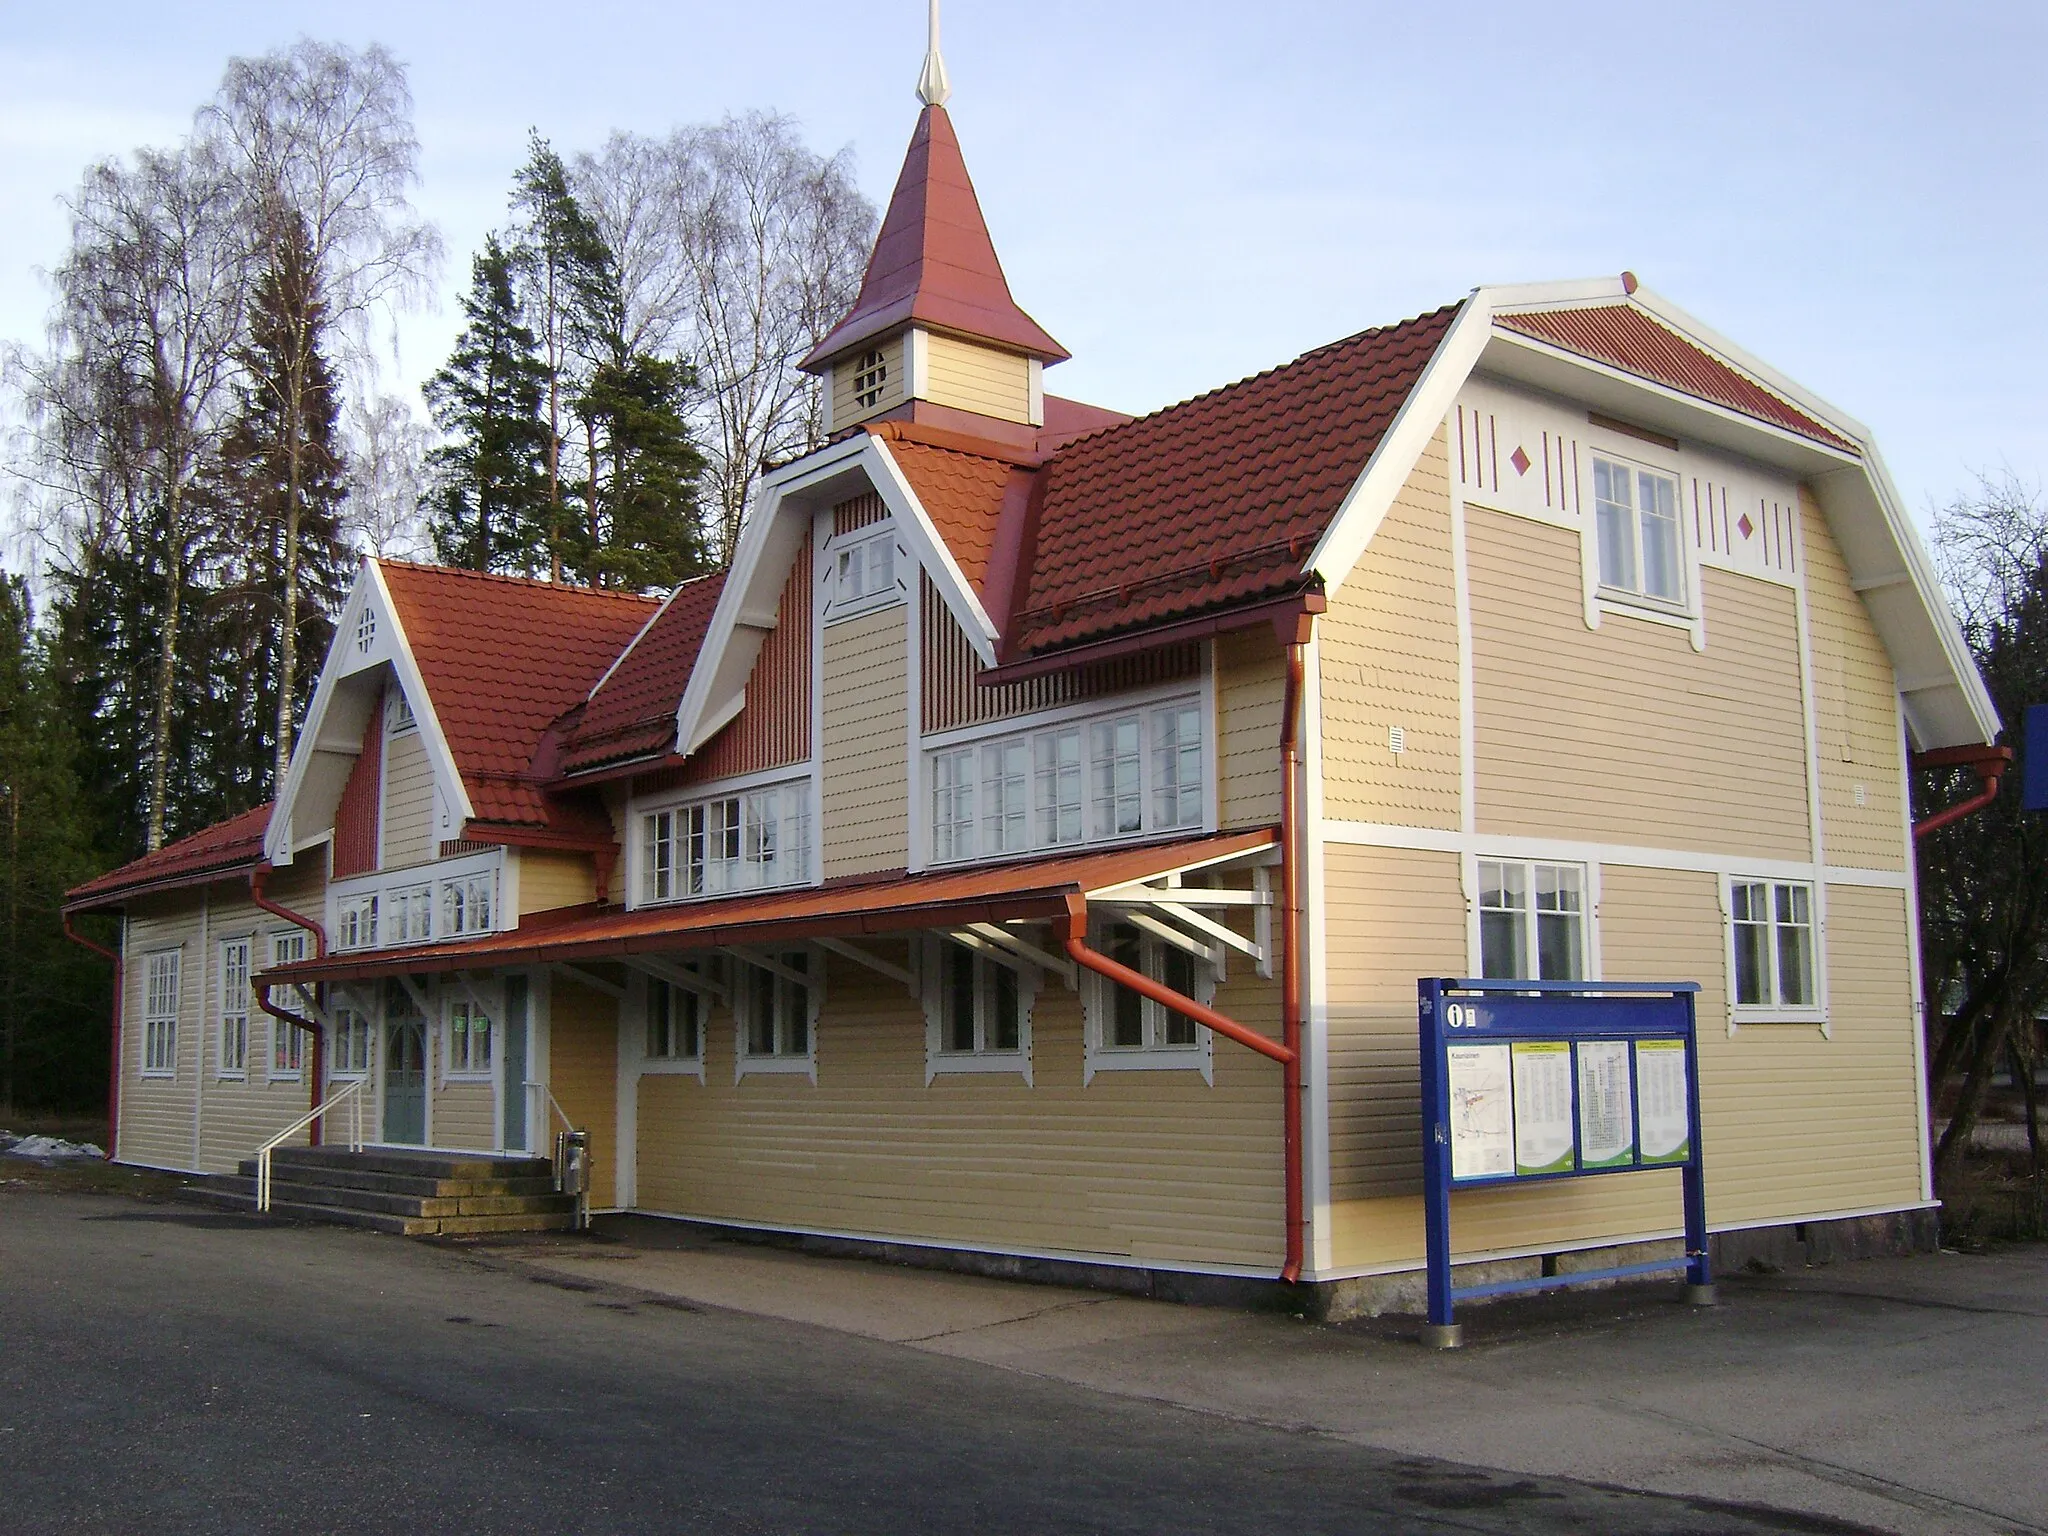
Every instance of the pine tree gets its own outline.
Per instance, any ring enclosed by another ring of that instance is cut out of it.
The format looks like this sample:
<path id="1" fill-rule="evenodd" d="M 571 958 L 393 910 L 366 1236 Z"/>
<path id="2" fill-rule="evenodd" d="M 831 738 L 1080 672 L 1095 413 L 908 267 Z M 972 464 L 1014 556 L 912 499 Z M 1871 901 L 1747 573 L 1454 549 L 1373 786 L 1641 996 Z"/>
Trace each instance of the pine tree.
<path id="1" fill-rule="evenodd" d="M 593 514 L 584 569 L 595 584 L 637 590 L 671 586 L 706 569 L 697 496 L 704 458 L 693 442 L 683 414 L 693 375 L 686 364 L 632 353 L 621 364 L 601 364 L 578 402 L 578 412 L 588 424 L 601 479 L 586 501 Z"/>
<path id="2" fill-rule="evenodd" d="M 541 414 L 546 372 L 533 331 L 523 323 L 514 286 L 512 261 L 494 234 L 473 261 L 472 291 L 462 300 L 466 323 L 448 363 L 427 382 L 426 391 L 435 421 L 447 440 L 429 456 L 437 482 L 426 503 L 437 554 L 445 562 L 478 569 L 532 573 L 544 555 L 537 536 L 548 524 L 546 464 L 548 426 Z"/>
<path id="3" fill-rule="evenodd" d="M 95 873 L 99 863 L 79 785 L 77 740 L 69 725 L 47 648 L 34 633 L 25 584 L 17 576 L 0 580 L 0 1113 L 16 1108 L 78 1109 L 95 1103 L 106 1081 L 105 1021 L 111 981 L 105 964 L 63 937 L 60 910 L 65 890 Z"/>
<path id="4" fill-rule="evenodd" d="M 210 810 L 224 817 L 263 802 L 280 787 L 297 723 L 303 716 L 350 577 L 351 557 L 340 526 L 348 479 L 338 442 L 341 388 L 324 351 L 326 308 L 315 291 L 303 229 L 278 241 L 253 294 L 247 337 L 237 353 L 243 376 L 215 490 L 222 503 L 213 522 L 228 534 L 225 547 L 213 552 L 219 589 L 207 615 L 205 642 L 194 650 L 224 670 L 205 694 L 215 748 Z"/>

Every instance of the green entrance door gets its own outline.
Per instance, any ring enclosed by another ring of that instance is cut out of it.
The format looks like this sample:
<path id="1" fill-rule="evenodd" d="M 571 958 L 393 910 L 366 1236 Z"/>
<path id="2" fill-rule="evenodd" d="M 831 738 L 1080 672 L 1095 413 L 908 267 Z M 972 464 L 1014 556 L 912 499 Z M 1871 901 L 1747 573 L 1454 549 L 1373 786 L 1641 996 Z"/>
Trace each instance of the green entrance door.
<path id="1" fill-rule="evenodd" d="M 388 1143 L 403 1145 L 424 1145 L 426 1138 L 426 1082 L 424 1024 L 419 1019 L 400 1019 L 387 1022 L 383 1095 L 383 1139 Z"/>

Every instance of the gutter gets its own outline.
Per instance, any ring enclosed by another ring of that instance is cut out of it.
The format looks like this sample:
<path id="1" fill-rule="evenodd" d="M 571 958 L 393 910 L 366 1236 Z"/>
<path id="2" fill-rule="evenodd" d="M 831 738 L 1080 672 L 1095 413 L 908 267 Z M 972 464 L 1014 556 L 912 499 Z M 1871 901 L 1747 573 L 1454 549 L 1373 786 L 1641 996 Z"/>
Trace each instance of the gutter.
<path id="1" fill-rule="evenodd" d="M 258 984 L 257 999 L 262 1011 L 281 1022 L 307 1031 L 311 1036 L 312 1048 L 308 1090 L 308 1110 L 317 1110 L 321 1105 L 324 1076 L 324 1033 L 317 1023 L 276 1007 L 270 1000 L 270 982 Z M 264 885 L 275 867 L 266 859 L 256 864 L 250 874 L 251 900 L 258 907 L 312 934 L 316 960 L 324 959 L 328 951 L 323 925 L 265 896 Z M 308 1127 L 309 1145 L 320 1146 L 324 1124 L 318 1118 Z"/>
<path id="2" fill-rule="evenodd" d="M 1990 805 L 1997 797 L 2002 777 L 2012 764 L 2015 754 L 2011 747 L 1989 746 L 1961 746 L 1911 754 L 1909 761 L 1911 768 L 1922 770 L 1969 767 L 1977 774 L 1980 788 L 1976 795 L 1933 814 L 1913 827 L 1913 834 L 1916 840 L 1963 819 Z"/>
<path id="3" fill-rule="evenodd" d="M 113 965 L 113 985 L 110 1042 L 110 1070 L 107 1105 L 109 1125 L 106 1161 L 113 1162 L 118 1143 L 118 1113 L 120 1072 L 123 1054 L 122 1032 L 124 964 L 120 953 L 77 932 L 73 926 L 74 909 L 67 906 L 62 911 L 62 931 L 69 940 L 111 961 Z"/>
<path id="4" fill-rule="evenodd" d="M 1322 591 L 1310 590 L 1221 612 L 1143 628 L 985 669 L 979 672 L 975 680 L 979 687 L 993 687 L 1216 635 L 1251 629 L 1270 622 L 1284 636 L 1306 619 L 1326 610 L 1327 600 Z"/>

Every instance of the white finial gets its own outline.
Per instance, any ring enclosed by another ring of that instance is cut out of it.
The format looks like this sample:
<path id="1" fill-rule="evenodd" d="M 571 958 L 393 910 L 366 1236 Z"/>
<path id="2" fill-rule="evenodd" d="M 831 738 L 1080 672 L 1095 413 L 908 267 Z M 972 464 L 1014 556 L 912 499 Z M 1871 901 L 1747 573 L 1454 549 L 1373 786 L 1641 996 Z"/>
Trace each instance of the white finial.
<path id="1" fill-rule="evenodd" d="M 943 106 L 950 96 L 950 84 L 940 48 L 939 0 L 929 0 L 929 45 L 918 82 L 917 93 L 921 101 L 928 106 Z"/>

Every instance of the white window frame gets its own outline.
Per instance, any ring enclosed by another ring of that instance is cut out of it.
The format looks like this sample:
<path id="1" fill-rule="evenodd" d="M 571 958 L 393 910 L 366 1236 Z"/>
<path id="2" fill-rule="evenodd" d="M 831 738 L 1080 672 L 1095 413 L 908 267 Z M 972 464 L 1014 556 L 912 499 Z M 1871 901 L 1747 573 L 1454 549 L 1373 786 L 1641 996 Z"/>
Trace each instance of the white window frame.
<path id="1" fill-rule="evenodd" d="M 491 1083 L 494 1079 L 497 1039 L 497 1021 L 492 1009 L 470 995 L 466 988 L 457 987 L 444 991 L 441 1010 L 441 1083 Z M 480 1065 L 475 1058 L 476 1024 L 481 1021 L 485 1056 Z M 457 1043 L 458 1035 L 464 1043 L 458 1056 Z"/>
<path id="2" fill-rule="evenodd" d="M 1032 1021 L 1042 973 L 1036 967 L 1024 962 L 1009 962 L 937 936 L 923 943 L 919 969 L 927 1038 L 926 1085 L 938 1076 L 961 1074 L 1020 1074 L 1026 1086 L 1032 1086 Z M 948 985 L 947 967 L 963 960 L 973 966 L 972 994 L 975 1046 L 971 1051 L 950 1050 L 946 1044 Z M 998 971 L 1015 977 L 1019 1015 L 1017 1048 L 1005 1050 L 988 1045 L 999 982 Z"/>
<path id="3" fill-rule="evenodd" d="M 890 371 L 888 351 L 879 347 L 871 347 L 864 351 L 855 362 L 852 386 L 857 406 L 863 410 L 873 409 L 879 404 L 888 387 Z"/>
<path id="4" fill-rule="evenodd" d="M 394 685 L 387 694 L 385 706 L 385 725 L 387 738 L 416 730 L 418 726 L 416 714 L 402 687 Z"/>
<path id="5" fill-rule="evenodd" d="M 375 604 L 365 601 L 356 619 L 354 641 L 357 654 L 368 657 L 374 647 L 378 628 L 378 621 Z"/>
<path id="6" fill-rule="evenodd" d="M 357 1008 L 339 1003 L 332 1011 L 335 1022 L 332 1047 L 327 1065 L 330 1080 L 351 1081 L 369 1076 L 375 1067 L 377 1042 L 374 1022 Z M 360 1067 L 352 1062 L 353 1047 L 360 1043 Z"/>
<path id="7" fill-rule="evenodd" d="M 140 1076 L 150 1079 L 175 1080 L 177 1073 L 178 1030 L 182 990 L 182 951 L 176 947 L 147 953 L 144 957 L 144 1000 Z"/>
<path id="8" fill-rule="evenodd" d="M 267 1058 L 267 1081 L 297 1083 L 303 1080 L 307 1032 L 272 1016 Z M 299 929 L 272 931 L 266 938 L 271 967 L 298 962 L 307 956 L 309 935 Z"/>
<path id="9" fill-rule="evenodd" d="M 789 889 L 816 882 L 815 785 L 812 776 L 790 777 L 784 768 L 770 776 L 751 776 L 715 786 L 693 786 L 689 794 L 634 803 L 631 824 L 635 830 L 627 852 L 629 908 L 690 903 L 761 891 Z M 726 842 L 726 822 L 721 813 L 714 827 L 714 810 L 736 802 L 739 818 L 730 831 L 734 857 L 710 858 L 713 837 Z M 703 816 L 701 890 L 693 890 L 692 831 L 690 817 Z M 762 826 L 773 826 L 775 858 L 761 859 Z M 667 874 L 669 894 L 658 894 L 657 873 Z M 668 817 L 666 837 L 656 836 L 657 823 Z M 659 860 L 665 847 L 667 863 L 664 871 Z M 731 871 L 714 878 L 713 867 Z M 763 813 L 772 807 L 772 823 Z"/>
<path id="10" fill-rule="evenodd" d="M 1784 1024 L 1829 1028 L 1826 950 L 1825 884 L 1818 880 L 1732 872 L 1721 877 L 1720 888 L 1724 933 L 1725 984 L 1731 1030 L 1745 1025 Z M 1767 925 L 1767 972 L 1773 997 L 1767 1002 L 1744 1004 L 1737 1001 L 1738 956 L 1735 888 L 1764 886 L 1773 913 Z M 1806 1006 L 1779 1002 L 1780 926 L 1777 920 L 1777 898 L 1779 887 L 1803 890 L 1807 897 L 1811 974 L 1808 978 L 1814 1000 Z"/>
<path id="11" fill-rule="evenodd" d="M 254 958 L 254 945 L 250 935 L 221 940 L 219 947 L 220 1007 L 216 1034 L 217 1078 L 224 1081 L 247 1081 L 248 1059 L 252 963 Z M 234 982 L 238 970 L 240 979 L 238 988 Z"/>
<path id="12" fill-rule="evenodd" d="M 637 1012 L 639 1071 L 644 1075 L 695 1076 L 701 1083 L 705 1077 L 705 1049 L 712 1018 L 709 995 L 653 976 L 642 976 L 636 994 L 639 1007 Z M 655 1054 L 651 1047 L 658 998 L 665 998 L 669 1007 L 672 1033 L 678 1007 L 686 1006 L 695 1020 L 696 1051 L 686 1054 L 671 1050 L 665 1054 Z M 685 961 L 680 968 L 690 970 L 692 964 Z"/>
<path id="13" fill-rule="evenodd" d="M 448 939 L 496 932 L 499 913 L 497 870 L 493 868 L 468 871 L 444 877 L 437 881 L 439 936 Z"/>
<path id="14" fill-rule="evenodd" d="M 1216 822 L 1216 728 L 1207 688 L 1183 688 L 1043 715 L 1027 724 L 1007 720 L 995 729 L 949 734 L 927 741 L 923 761 L 926 790 L 920 811 L 931 866 L 992 862 L 1213 830 Z M 1079 744 L 1079 821 L 1076 835 L 1066 836 L 1070 769 L 1058 753 L 1069 738 Z M 1126 760 L 1115 738 L 1105 736 L 1130 722 L 1136 725 L 1135 779 L 1126 787 L 1114 778 L 1114 764 Z M 1102 819 L 1106 800 L 1113 814 L 1128 792 L 1136 797 L 1137 826 L 1125 830 Z M 1191 745 L 1177 735 L 1190 718 L 1200 735 Z M 1202 776 L 1191 788 L 1183 776 L 1191 766 Z M 1009 803 L 1013 788 L 1024 796 L 1021 807 Z M 1173 820 L 1159 814 L 1171 796 Z M 1021 821 L 1021 842 L 1011 841 Z"/>
<path id="15" fill-rule="evenodd" d="M 763 967 L 747 954 L 735 954 L 726 969 L 735 1034 L 735 1084 L 751 1075 L 803 1075 L 815 1086 L 819 1022 L 823 1000 L 824 960 L 822 952 L 808 946 L 790 945 L 762 949 L 763 958 L 782 963 L 790 955 L 802 955 L 806 982 L 800 985 L 780 972 Z M 777 1051 L 772 1054 L 751 1052 L 750 1045 L 751 1026 L 761 987 L 765 987 L 776 1015 Z M 805 1049 L 802 1053 L 784 1051 L 786 1009 L 796 990 L 804 993 Z"/>
<path id="16" fill-rule="evenodd" d="M 829 624 L 907 601 L 910 576 L 917 568 L 897 535 L 893 518 L 833 536 L 825 546 L 825 619 Z"/>
<path id="17" fill-rule="evenodd" d="M 1589 448 L 1584 534 L 1588 547 L 1588 564 L 1595 600 L 1604 608 L 1691 626 L 1699 615 L 1699 575 L 1693 541 L 1687 536 L 1683 495 L 1685 479 L 1675 464 L 1661 464 L 1603 446 Z M 1638 476 L 1648 475 L 1671 485 L 1674 513 L 1673 530 L 1676 577 L 1680 590 L 1674 600 L 1647 591 L 1647 543 Z M 1635 586 L 1607 581 L 1600 498 L 1598 494 L 1599 466 L 1604 463 L 1629 474 L 1629 553 L 1634 564 Z"/>
<path id="18" fill-rule="evenodd" d="M 335 950 L 373 949 L 378 947 L 380 891 L 370 890 L 337 897 L 332 931 Z"/>
<path id="19" fill-rule="evenodd" d="M 1522 974 L 1510 979 L 1594 980 L 1600 976 L 1595 922 L 1598 904 L 1598 864 L 1567 858 L 1520 857 L 1481 852 L 1474 855 L 1467 873 L 1470 882 L 1469 974 L 1477 978 L 1485 974 L 1484 926 L 1486 912 L 1499 909 L 1485 907 L 1483 865 L 1492 864 L 1521 868 L 1528 902 L 1522 937 Z M 1579 976 L 1568 978 L 1544 978 L 1540 976 L 1540 937 L 1542 910 L 1538 907 L 1541 869 L 1576 872 L 1580 898 L 1578 954 Z"/>
<path id="20" fill-rule="evenodd" d="M 1120 994 L 1129 990 L 1090 970 L 1083 980 L 1085 1051 L 1084 1082 L 1105 1071 L 1197 1071 L 1213 1086 L 1214 1032 L 1197 1022 L 1191 1044 L 1167 1044 L 1163 1038 L 1169 1026 L 1166 1006 L 1136 993 L 1129 994 L 1138 1002 L 1144 1043 L 1134 1046 L 1112 1044 L 1108 1035 Z M 1136 936 L 1139 963 L 1134 969 L 1171 987 L 1169 963 L 1189 965 L 1193 989 L 1181 989 L 1195 1001 L 1212 1005 L 1218 980 L 1212 965 L 1150 933 L 1110 918 L 1093 918 L 1088 942 L 1100 953 L 1119 960 L 1119 942 L 1111 929 L 1126 925 Z"/>
<path id="21" fill-rule="evenodd" d="M 377 915 L 382 948 L 429 942 L 435 935 L 436 891 L 431 881 L 388 888 L 381 893 L 381 907 Z"/>

